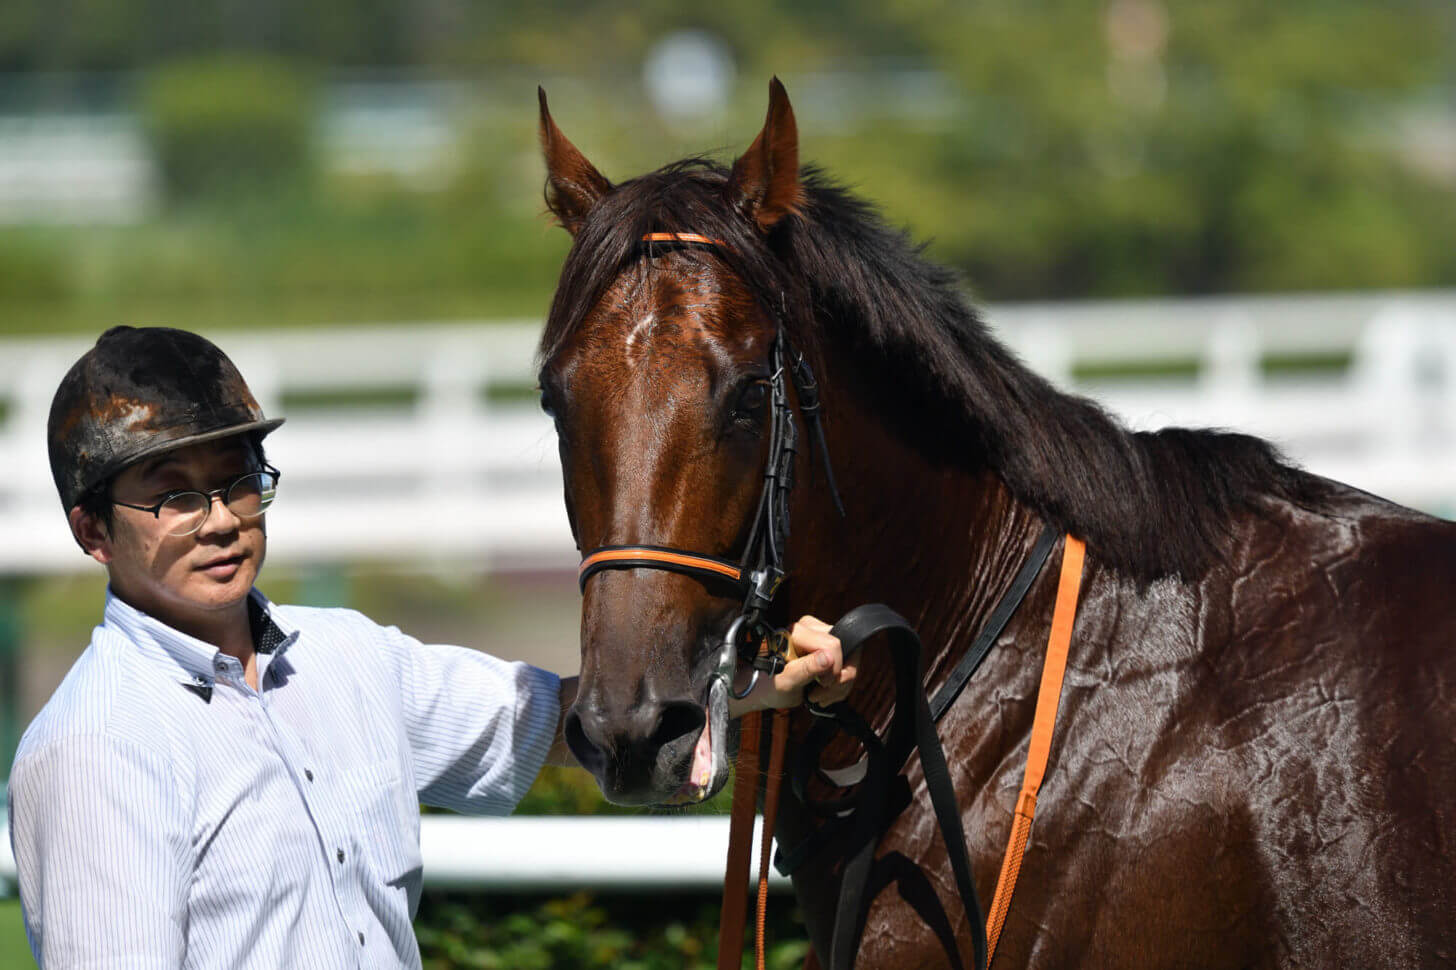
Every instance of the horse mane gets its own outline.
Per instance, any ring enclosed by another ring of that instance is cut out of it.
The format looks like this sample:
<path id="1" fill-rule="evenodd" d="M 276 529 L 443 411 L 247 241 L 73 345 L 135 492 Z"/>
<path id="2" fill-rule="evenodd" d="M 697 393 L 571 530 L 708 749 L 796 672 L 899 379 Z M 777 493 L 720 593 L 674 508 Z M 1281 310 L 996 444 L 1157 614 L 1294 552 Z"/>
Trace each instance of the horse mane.
<path id="1" fill-rule="evenodd" d="M 1289 465 L 1271 444 L 1254 436 L 1213 430 L 1170 428 L 1148 432 L 1130 432 L 1091 400 L 1064 392 L 1025 366 L 992 334 L 965 298 L 959 275 L 928 260 L 906 232 L 889 228 L 874 208 L 808 165 L 803 171 L 804 205 L 765 236 L 725 200 L 726 168 L 695 156 L 621 184 L 597 203 L 579 229 L 565 264 L 542 339 L 541 357 L 548 361 L 627 265 L 639 257 L 647 231 L 693 232 L 724 241 L 712 256 L 727 260 L 770 314 L 777 315 L 793 340 L 814 355 L 829 341 L 864 363 L 861 377 L 897 432 L 936 461 L 993 470 L 1013 495 L 1060 529 L 1083 537 L 1095 557 L 1143 582 L 1171 574 L 1193 579 L 1219 560 L 1234 515 L 1272 497 L 1315 506 L 1327 492 L 1326 483 Z"/>

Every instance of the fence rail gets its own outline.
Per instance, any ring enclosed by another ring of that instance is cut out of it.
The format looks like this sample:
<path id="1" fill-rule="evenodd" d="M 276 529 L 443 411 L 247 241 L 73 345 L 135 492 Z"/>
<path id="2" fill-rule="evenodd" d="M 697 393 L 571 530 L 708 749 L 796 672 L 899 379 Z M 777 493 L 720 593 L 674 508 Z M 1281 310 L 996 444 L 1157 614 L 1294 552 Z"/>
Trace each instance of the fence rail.
<path id="1" fill-rule="evenodd" d="M 570 568 L 575 559 L 562 507 L 554 433 L 530 395 L 538 322 L 414 323 L 318 330 L 211 334 L 238 364 L 269 413 L 287 415 L 289 423 L 269 440 L 270 455 L 285 472 L 285 499 L 270 512 L 273 561 L 301 563 L 364 559 L 418 563 L 455 563 L 483 569 Z M 1416 293 L 999 306 L 987 313 L 992 326 L 1034 367 L 1067 388 L 1091 394 L 1138 429 L 1174 424 L 1236 428 L 1269 437 L 1308 468 L 1402 502 L 1449 515 L 1456 511 L 1456 293 Z M 0 356 L 0 574 L 47 573 L 88 568 L 62 524 L 48 470 L 43 431 L 50 398 L 63 373 L 92 341 L 68 338 L 3 340 Z M 1321 364 L 1314 370 L 1278 366 L 1294 361 Z"/>
<path id="2" fill-rule="evenodd" d="M 728 842 L 728 815 L 545 817 L 485 818 L 427 814 L 421 818 L 420 844 L 425 885 L 430 888 L 552 892 L 585 889 L 604 891 L 681 890 L 712 892 L 721 889 Z M 0 896 L 15 893 L 16 870 L 4 817 L 0 811 Z M 789 881 L 771 869 L 770 888 L 788 890 Z M 759 837 L 752 838 L 751 880 L 756 880 Z"/>
<path id="3" fill-rule="evenodd" d="M 296 562 L 378 559 L 508 569 L 521 566 L 570 568 L 576 563 L 562 506 L 554 430 L 529 397 L 537 322 L 405 324 L 300 332 L 211 334 L 238 364 L 269 413 L 288 415 L 289 423 L 269 441 L 271 456 L 285 471 L 286 500 L 270 511 L 271 559 Z M 1456 293 L 1385 294 L 992 307 L 992 325 L 1030 364 L 1065 387 L 1094 395 L 1136 428 L 1179 424 L 1233 427 L 1267 436 L 1312 470 L 1447 516 L 1456 513 Z M 717 881 L 727 837 L 722 817 L 606 819 L 465 819 L 429 816 L 422 820 L 422 848 L 429 885 L 551 889 L 569 885 L 709 887 Z M 91 343 L 78 338 L 0 341 L 0 575 L 86 569 L 90 563 L 69 541 L 48 474 L 43 430 L 51 396 L 64 371 Z M 0 848 L 0 886 L 14 878 L 7 839 Z"/>

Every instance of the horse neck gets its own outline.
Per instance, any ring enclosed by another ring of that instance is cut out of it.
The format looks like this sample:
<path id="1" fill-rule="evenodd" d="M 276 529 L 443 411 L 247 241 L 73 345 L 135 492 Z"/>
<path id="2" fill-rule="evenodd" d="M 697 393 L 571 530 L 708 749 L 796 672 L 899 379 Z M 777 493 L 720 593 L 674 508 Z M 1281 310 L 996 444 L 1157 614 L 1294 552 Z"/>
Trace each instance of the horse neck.
<path id="1" fill-rule="evenodd" d="M 919 632 L 926 651 L 927 684 L 938 684 L 978 633 L 1029 552 L 1042 526 L 1036 515 L 1014 497 L 994 472 L 946 449 L 940 453 L 933 435 L 906 441 L 904 420 L 888 419 L 860 393 L 864 385 L 825 378 L 826 437 L 847 514 L 839 519 L 824 489 L 821 468 L 806 469 L 796 496 L 790 609 L 795 616 L 810 611 L 831 622 L 851 608 L 867 602 L 883 602 L 904 615 Z M 887 657 L 866 656 L 854 703 L 874 722 L 888 716 L 893 689 Z"/>

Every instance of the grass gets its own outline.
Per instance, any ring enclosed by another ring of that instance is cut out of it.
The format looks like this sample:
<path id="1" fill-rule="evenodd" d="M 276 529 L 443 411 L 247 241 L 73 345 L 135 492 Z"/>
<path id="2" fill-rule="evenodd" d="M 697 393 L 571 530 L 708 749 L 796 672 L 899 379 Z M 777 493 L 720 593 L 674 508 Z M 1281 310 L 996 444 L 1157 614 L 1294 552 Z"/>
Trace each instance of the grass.
<path id="1" fill-rule="evenodd" d="M 0 900 L 0 965 L 10 970 L 23 970 L 36 967 L 30 952 L 24 929 L 20 903 L 18 899 Z"/>

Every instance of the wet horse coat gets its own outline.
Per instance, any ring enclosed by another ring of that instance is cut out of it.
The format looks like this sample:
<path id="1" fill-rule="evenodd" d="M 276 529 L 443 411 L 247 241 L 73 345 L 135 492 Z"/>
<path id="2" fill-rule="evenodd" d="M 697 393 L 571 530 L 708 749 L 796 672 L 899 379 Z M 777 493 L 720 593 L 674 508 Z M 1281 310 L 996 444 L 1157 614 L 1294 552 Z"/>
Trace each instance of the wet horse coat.
<path id="1" fill-rule="evenodd" d="M 614 187 L 560 133 L 541 103 L 548 204 L 574 237 L 542 343 L 542 399 L 557 421 L 569 515 L 579 548 L 653 543 L 733 558 L 746 538 L 765 456 L 763 386 L 772 338 L 782 329 L 811 357 L 823 393 L 826 434 L 848 515 L 841 521 L 801 454 L 788 579 L 776 603 L 780 621 L 809 611 L 830 619 L 865 601 L 883 601 L 913 621 L 930 653 L 926 688 L 934 692 L 983 623 L 1047 522 L 1087 541 L 1087 565 L 1048 775 L 996 964 L 1008 966 L 1429 966 L 1456 960 L 1456 527 L 1287 466 L 1265 443 L 1245 436 L 1179 429 L 1131 434 L 1090 402 L 1056 391 L 991 338 L 954 283 L 862 203 L 799 163 L 792 109 L 775 81 L 764 131 L 730 171 L 692 159 Z M 703 745 L 732 745 L 731 726 L 710 724 L 703 698 L 716 647 L 739 603 L 721 590 L 686 576 L 641 570 L 597 575 L 583 596 L 581 692 L 567 723 L 572 748 L 613 800 L 644 804 L 699 794 L 686 777 Z M 989 657 L 940 722 L 982 901 L 989 900 L 1019 787 L 1061 553 L 1054 553 Z M 905 770 L 905 806 L 880 840 L 858 966 L 963 966 L 969 960 L 968 928 L 913 756 Z M 793 878 L 816 949 L 825 956 L 841 861 L 832 851 L 809 861 Z M 886 657 L 869 647 L 851 703 L 883 730 L 894 700 Z M 819 822 L 790 797 L 779 809 L 781 842 L 795 845 Z M 723 241 L 717 247 L 643 246 L 646 232 L 692 232 Z M 828 761 L 851 764 L 858 753 L 846 743 Z"/>

